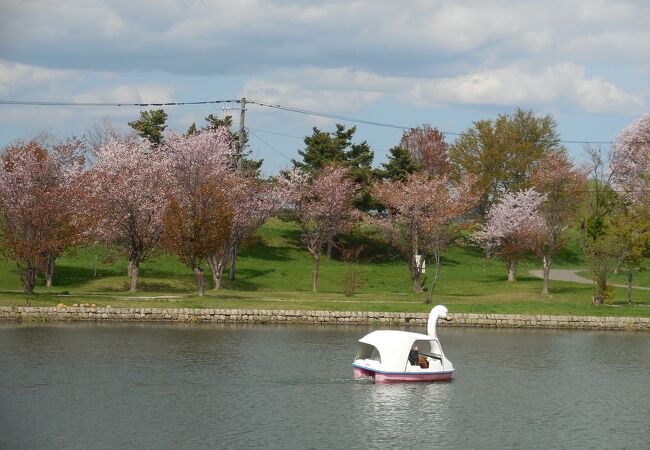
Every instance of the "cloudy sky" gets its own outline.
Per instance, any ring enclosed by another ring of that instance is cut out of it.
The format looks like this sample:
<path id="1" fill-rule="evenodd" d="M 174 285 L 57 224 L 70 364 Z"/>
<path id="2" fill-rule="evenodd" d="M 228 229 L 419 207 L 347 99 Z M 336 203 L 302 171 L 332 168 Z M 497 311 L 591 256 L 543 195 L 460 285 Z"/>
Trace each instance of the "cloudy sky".
<path id="1" fill-rule="evenodd" d="M 479 0 L 428 1 L 332 0 L 326 2 L 274 0 L 205 1 L 135 0 L 0 0 L 0 99 L 76 102 L 124 102 L 135 103 L 249 98 L 254 100 L 397 125 L 412 126 L 427 123 L 449 133 L 448 141 L 476 121 L 512 111 L 516 106 L 555 116 L 564 140 L 610 141 L 624 125 L 648 110 L 650 102 L 650 3 L 646 0 L 533 1 Z M 45 130 L 57 135 L 83 134 L 90 126 L 107 119 L 120 128 L 138 116 L 138 107 L 47 107 L 0 105 L 0 145 Z M 267 175 L 285 167 L 303 143 L 299 140 L 315 126 L 332 129 L 332 120 L 250 105 L 245 119 L 253 131 L 251 142 L 256 156 L 264 158 Z M 400 140 L 400 129 L 358 124 L 357 139 L 369 141 L 379 162 L 385 161 L 387 150 Z M 169 127 L 183 130 L 209 113 L 224 114 L 223 105 L 168 107 Z M 581 144 L 567 144 L 575 158 L 580 157 Z"/>

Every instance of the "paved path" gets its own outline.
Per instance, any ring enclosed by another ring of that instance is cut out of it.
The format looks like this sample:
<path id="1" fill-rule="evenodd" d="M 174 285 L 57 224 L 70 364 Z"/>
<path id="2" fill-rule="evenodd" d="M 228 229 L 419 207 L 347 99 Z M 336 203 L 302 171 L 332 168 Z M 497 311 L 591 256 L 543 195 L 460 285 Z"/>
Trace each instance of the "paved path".
<path id="1" fill-rule="evenodd" d="M 550 280 L 574 282 L 584 284 L 592 284 L 592 280 L 577 275 L 577 272 L 582 272 L 589 269 L 550 269 Z M 532 270 L 528 272 L 534 276 L 539 278 L 543 278 L 543 270 Z M 633 286 L 634 289 L 645 290 L 650 290 L 650 288 L 648 287 Z M 613 284 L 614 287 L 627 288 L 627 285 L 617 284 Z"/>

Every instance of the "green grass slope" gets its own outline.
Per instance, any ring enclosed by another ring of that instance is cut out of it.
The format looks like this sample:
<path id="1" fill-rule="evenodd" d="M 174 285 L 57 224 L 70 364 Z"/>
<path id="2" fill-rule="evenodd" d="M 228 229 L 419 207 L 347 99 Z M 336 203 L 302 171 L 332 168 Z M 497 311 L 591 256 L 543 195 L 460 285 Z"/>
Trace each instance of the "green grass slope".
<path id="1" fill-rule="evenodd" d="M 408 268 L 401 257 L 389 252 L 385 244 L 370 232 L 350 237 L 354 241 L 368 245 L 360 267 L 364 283 L 353 297 L 343 296 L 343 282 L 347 268 L 337 257 L 321 259 L 318 294 L 311 292 L 311 257 L 299 244 L 299 230 L 295 224 L 274 219 L 261 228 L 257 236 L 240 254 L 237 261 L 237 280 L 226 280 L 223 289 L 209 292 L 203 299 L 195 295 L 195 280 L 191 271 L 173 256 L 164 254 L 141 265 L 139 293 L 128 293 L 127 261 L 123 260 L 105 263 L 107 251 L 101 247 L 82 249 L 60 258 L 55 269 L 54 287 L 46 288 L 40 279 L 34 296 L 20 294 L 20 284 L 12 263 L 0 260 L 0 304 L 9 305 L 23 304 L 44 305 L 83 303 L 120 306 L 242 308 L 383 311 L 429 311 L 430 305 L 423 304 L 425 294 L 413 294 Z M 650 291 L 634 291 L 635 306 L 625 306 L 626 293 L 625 289 L 615 289 L 615 300 L 609 305 L 591 306 L 592 287 L 588 285 L 551 281 L 550 295 L 541 295 L 542 281 L 529 275 L 527 271 L 540 268 L 539 262 L 531 257 L 520 264 L 518 282 L 507 283 L 505 266 L 501 261 L 488 259 L 476 248 L 452 247 L 445 255 L 433 303 L 444 303 L 454 312 L 479 312 L 529 314 L 610 315 L 650 316 L 650 307 L 641 305 L 650 303 Z M 554 268 L 582 268 L 587 267 L 573 241 L 554 261 Z M 643 274 L 639 279 L 648 280 Z"/>

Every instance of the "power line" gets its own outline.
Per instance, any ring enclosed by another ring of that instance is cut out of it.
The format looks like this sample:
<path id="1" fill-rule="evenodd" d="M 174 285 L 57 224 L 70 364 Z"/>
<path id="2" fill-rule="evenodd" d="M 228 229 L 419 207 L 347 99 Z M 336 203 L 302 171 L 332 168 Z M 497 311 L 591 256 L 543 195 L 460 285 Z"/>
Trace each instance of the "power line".
<path id="1" fill-rule="evenodd" d="M 327 113 L 320 112 L 275 104 L 270 104 L 254 101 L 248 102 L 261 106 L 290 112 L 327 118 L 355 123 L 406 130 L 414 129 L 415 127 L 366 120 Z M 600 144 L 609 145 L 613 144 L 613 141 L 591 141 L 569 140 L 561 140 L 558 142 L 565 144 Z M 462 136 L 464 133 L 439 130 L 445 135 Z"/>
<path id="2" fill-rule="evenodd" d="M 392 128 L 404 130 L 412 129 L 414 127 L 371 121 L 355 118 L 332 114 L 285 106 L 277 104 L 269 104 L 255 101 L 251 101 L 250 103 L 269 108 L 277 109 L 297 113 L 321 117 L 356 123 Z M 448 134 L 459 135 L 459 133 L 446 133 Z"/>
<path id="3" fill-rule="evenodd" d="M 583 141 L 563 140 L 558 141 L 561 143 L 568 144 L 598 144 L 611 145 L 615 142 L 611 141 Z"/>
<path id="4" fill-rule="evenodd" d="M 203 105 L 209 104 L 232 103 L 241 103 L 240 99 L 228 99 L 226 100 L 190 101 L 168 102 L 130 103 L 88 102 L 66 102 L 42 101 L 0 100 L 0 105 L 29 106 L 60 106 L 71 107 L 75 106 L 88 107 L 149 107 L 172 106 Z M 367 125 L 404 130 L 409 130 L 416 127 L 382 122 L 372 121 L 335 114 L 328 113 L 277 104 L 273 104 L 257 101 L 248 101 L 249 104 L 255 104 L 259 106 L 296 113 Z M 568 140 L 567 140 L 560 140 L 559 142 L 564 144 L 605 145 L 613 145 L 613 141 Z M 268 130 L 257 130 L 259 131 L 288 137 L 304 139 L 302 137 L 267 131 Z M 457 136 L 461 136 L 465 133 L 439 130 L 446 135 Z"/>
<path id="5" fill-rule="evenodd" d="M 265 133 L 270 134 L 281 136 L 294 138 L 302 140 L 304 139 L 304 136 L 300 136 L 281 133 L 273 131 L 256 128 L 246 127 L 246 129 Z"/>
<path id="6" fill-rule="evenodd" d="M 102 107 L 138 107 L 161 106 L 173 106 L 196 105 L 214 104 L 238 102 L 240 100 L 219 100 L 197 101 L 164 102 L 140 103 L 117 103 L 95 102 L 66 102 L 44 101 L 26 101 L 0 100 L 0 105 L 11 105 L 34 106 L 79 106 Z"/>
<path id="7" fill-rule="evenodd" d="M 290 161 L 292 161 L 292 158 L 291 158 L 282 152 L 278 150 L 273 146 L 262 139 L 255 133 L 249 128 L 246 128 L 246 130 L 250 131 L 251 136 L 252 135 L 261 142 L 268 147 L 285 158 Z"/>

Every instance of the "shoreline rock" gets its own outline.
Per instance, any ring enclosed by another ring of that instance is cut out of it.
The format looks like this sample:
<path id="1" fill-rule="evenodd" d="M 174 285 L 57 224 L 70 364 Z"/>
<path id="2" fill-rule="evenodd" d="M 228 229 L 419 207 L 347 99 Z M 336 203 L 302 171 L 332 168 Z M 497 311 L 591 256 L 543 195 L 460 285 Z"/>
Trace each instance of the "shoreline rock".
<path id="1" fill-rule="evenodd" d="M 354 325 L 375 325 L 426 326 L 429 313 L 331 311 L 273 310 L 251 309 L 135 308 L 70 306 L 64 307 L 0 306 L 0 322 L 95 321 L 120 322 L 231 323 L 301 323 L 331 325 L 339 324 Z M 441 321 L 438 326 L 494 328 L 567 329 L 638 331 L 650 331 L 650 318 L 642 317 L 557 316 L 553 315 L 535 315 L 475 313 L 450 313 L 451 322 Z"/>

